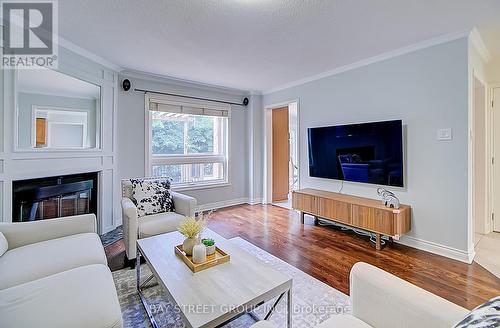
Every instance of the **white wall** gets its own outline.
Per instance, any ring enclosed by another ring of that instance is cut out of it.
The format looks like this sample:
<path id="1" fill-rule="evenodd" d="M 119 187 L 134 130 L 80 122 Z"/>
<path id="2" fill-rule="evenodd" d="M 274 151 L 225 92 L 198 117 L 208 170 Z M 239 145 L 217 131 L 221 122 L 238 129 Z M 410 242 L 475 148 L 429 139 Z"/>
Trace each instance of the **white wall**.
<path id="1" fill-rule="evenodd" d="M 249 199 L 249 203 L 254 204 L 262 202 L 263 194 L 263 181 L 262 177 L 264 157 L 264 131 L 263 127 L 264 123 L 262 95 L 252 95 L 250 98 L 248 117 L 247 137 L 249 158 L 249 168 L 247 180 L 247 194 Z"/>
<path id="2" fill-rule="evenodd" d="M 126 78 L 130 79 L 133 88 L 127 92 L 120 90 L 118 97 L 118 119 L 117 123 L 118 141 L 118 174 L 120 178 L 143 177 L 145 173 L 145 112 L 144 93 L 133 91 L 134 88 L 187 95 L 241 103 L 247 92 L 228 90 L 220 88 L 160 78 L 134 73 L 124 73 L 120 77 L 120 81 Z M 192 190 L 181 192 L 197 198 L 198 204 L 205 207 L 222 206 L 239 203 L 248 202 L 249 143 L 248 132 L 250 109 L 253 105 L 253 101 L 247 108 L 240 106 L 232 106 L 231 113 L 229 143 L 230 141 L 230 186 L 218 187 L 208 189 Z"/>
<path id="3" fill-rule="evenodd" d="M 488 61 L 486 68 L 487 80 L 491 85 L 500 86 L 500 55 L 495 55 L 489 63 Z"/>
<path id="4" fill-rule="evenodd" d="M 486 128 L 487 119 L 486 94 L 486 86 L 474 78 L 473 86 L 474 90 L 473 97 L 473 130 L 473 158 L 474 185 L 473 192 L 473 211 L 474 233 L 484 234 L 489 232 L 489 227 L 486 226 L 487 219 L 489 218 L 487 211 L 487 188 L 488 184 L 487 177 L 488 164 L 486 160 L 488 151 L 487 147 Z"/>
<path id="5" fill-rule="evenodd" d="M 331 180 L 310 177 L 308 170 L 307 145 L 307 128 L 321 126 L 396 119 L 402 119 L 404 124 L 406 173 L 405 188 L 392 188 L 403 202 L 412 205 L 412 230 L 401 242 L 417 247 L 435 251 L 451 257 L 466 260 L 468 255 L 467 235 L 468 213 L 467 157 L 468 103 L 468 39 L 464 38 L 410 53 L 280 91 L 264 95 L 263 100 L 265 106 L 299 98 L 300 152 L 300 174 L 301 188 L 310 187 L 334 191 L 339 191 L 340 182 Z M 343 193 L 377 198 L 375 185 L 371 185 L 345 182 Z M 436 134 L 438 128 L 453 128 L 453 141 L 437 141 Z"/>
<path id="6" fill-rule="evenodd" d="M 294 102 L 288 106 L 289 110 L 289 122 L 290 144 L 290 157 L 293 161 L 293 164 L 297 164 L 298 158 L 298 143 L 293 144 L 292 137 L 292 133 L 297 139 L 298 131 L 298 103 Z M 292 178 L 294 173 L 292 168 L 290 171 L 290 178 Z"/>

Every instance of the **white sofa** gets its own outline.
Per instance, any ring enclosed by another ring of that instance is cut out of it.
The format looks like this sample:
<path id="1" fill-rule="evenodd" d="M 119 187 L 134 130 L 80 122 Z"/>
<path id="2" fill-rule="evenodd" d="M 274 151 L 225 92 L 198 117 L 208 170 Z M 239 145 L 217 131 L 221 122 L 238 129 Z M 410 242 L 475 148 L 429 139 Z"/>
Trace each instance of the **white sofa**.
<path id="1" fill-rule="evenodd" d="M 133 195 L 132 188 L 132 184 L 128 178 L 121 181 L 122 187 L 122 203 L 123 237 L 125 245 L 126 255 L 128 260 L 135 260 L 137 253 L 136 243 L 138 239 L 149 237 L 177 230 L 180 223 L 185 217 L 191 217 L 195 215 L 195 210 L 197 203 L 196 199 L 192 197 L 175 192 L 171 192 L 174 205 L 174 212 L 161 213 L 139 217 L 137 213 L 137 209 L 132 199 Z M 135 261 L 130 263 L 134 265 Z"/>
<path id="2" fill-rule="evenodd" d="M 0 230 L 6 238 L 8 245 L 7 252 L 0 257 L 0 328 L 40 327 L 73 327 L 77 328 L 98 327 L 122 327 L 121 312 L 114 283 L 107 262 L 103 247 L 96 231 L 96 217 L 92 214 L 21 223 L 0 223 Z"/>
<path id="3" fill-rule="evenodd" d="M 468 309 L 463 308 L 369 264 L 358 262 L 353 267 L 350 274 L 350 292 L 351 314 L 344 314 L 334 315 L 329 319 L 317 326 L 317 328 L 351 327 L 356 328 L 374 327 L 379 328 L 398 328 L 402 327 L 409 328 L 451 328 L 469 313 Z M 252 326 L 252 328 L 274 328 L 269 321 L 261 321 Z"/>

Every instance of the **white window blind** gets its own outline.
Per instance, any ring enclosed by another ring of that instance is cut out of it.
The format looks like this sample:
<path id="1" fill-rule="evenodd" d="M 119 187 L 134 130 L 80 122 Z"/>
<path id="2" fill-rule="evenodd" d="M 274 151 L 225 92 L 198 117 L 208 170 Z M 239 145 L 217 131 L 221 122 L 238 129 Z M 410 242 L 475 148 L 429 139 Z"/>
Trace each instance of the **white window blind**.
<path id="1" fill-rule="evenodd" d="M 216 102 L 170 96 L 163 96 L 159 97 L 153 94 L 149 94 L 148 102 L 149 110 L 181 114 L 209 116 L 228 117 L 229 115 L 230 105 Z"/>

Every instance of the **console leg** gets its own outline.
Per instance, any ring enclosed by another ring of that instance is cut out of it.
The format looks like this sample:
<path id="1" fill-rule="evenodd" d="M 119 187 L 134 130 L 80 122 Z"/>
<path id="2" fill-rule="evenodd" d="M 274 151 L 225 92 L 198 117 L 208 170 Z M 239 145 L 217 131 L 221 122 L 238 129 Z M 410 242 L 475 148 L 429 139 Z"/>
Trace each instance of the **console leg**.
<path id="1" fill-rule="evenodd" d="M 300 213 L 301 219 L 301 223 L 304 224 L 304 219 L 305 213 L 301 211 Z"/>
<path id="2" fill-rule="evenodd" d="M 381 250 L 381 235 L 377 233 L 376 236 L 376 250 Z"/>
<path id="3" fill-rule="evenodd" d="M 317 225 L 315 226 L 319 225 L 319 220 L 317 216 L 314 216 L 314 225 Z"/>

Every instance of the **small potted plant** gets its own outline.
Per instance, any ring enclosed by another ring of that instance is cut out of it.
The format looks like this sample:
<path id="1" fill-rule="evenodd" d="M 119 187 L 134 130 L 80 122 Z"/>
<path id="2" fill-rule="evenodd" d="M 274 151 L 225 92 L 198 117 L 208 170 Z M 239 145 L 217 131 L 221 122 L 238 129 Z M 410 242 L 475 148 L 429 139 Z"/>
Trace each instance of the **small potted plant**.
<path id="1" fill-rule="evenodd" d="M 199 244 L 199 237 L 201 233 L 202 233 L 206 226 L 206 222 L 204 218 L 197 219 L 193 217 L 189 217 L 184 219 L 180 225 L 178 229 L 179 232 L 186 237 L 183 243 L 183 251 L 188 255 L 192 255 L 193 249 L 195 245 Z"/>
<path id="2" fill-rule="evenodd" d="M 207 255 L 211 255 L 215 253 L 216 248 L 215 247 L 215 242 L 213 239 L 209 238 L 204 238 L 206 239 L 202 239 L 202 243 L 206 246 L 206 251 Z"/>

